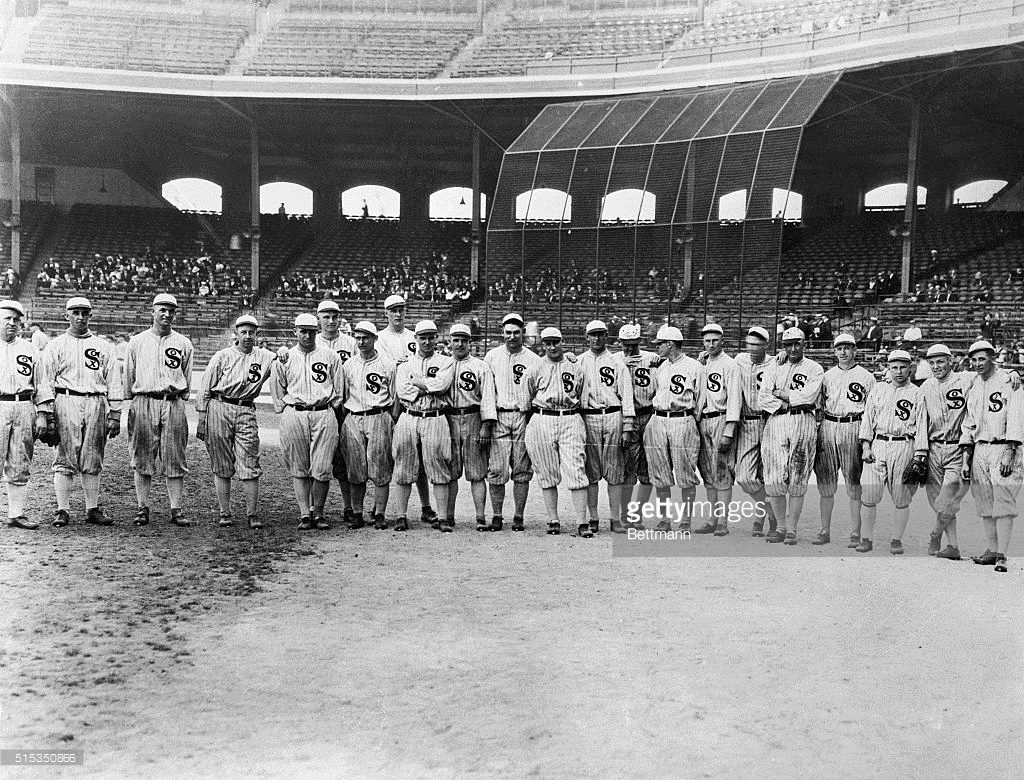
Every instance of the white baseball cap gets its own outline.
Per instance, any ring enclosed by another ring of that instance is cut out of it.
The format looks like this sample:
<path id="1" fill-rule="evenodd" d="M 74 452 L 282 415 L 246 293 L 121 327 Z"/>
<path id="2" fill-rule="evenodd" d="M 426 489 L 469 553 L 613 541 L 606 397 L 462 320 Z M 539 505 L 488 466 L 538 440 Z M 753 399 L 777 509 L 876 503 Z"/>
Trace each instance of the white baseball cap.
<path id="1" fill-rule="evenodd" d="M 22 317 L 26 316 L 23 306 L 17 301 L 8 299 L 0 301 L 0 309 L 8 309 L 17 312 Z"/>
<path id="2" fill-rule="evenodd" d="M 418 335 L 430 333 L 437 333 L 437 328 L 435 324 L 432 320 L 422 320 L 416 323 L 414 331 L 415 335 Z"/>
<path id="3" fill-rule="evenodd" d="M 720 335 L 724 335 L 724 331 L 720 325 L 714 323 L 710 323 L 705 325 L 702 329 L 702 334 L 713 333 Z"/>
<path id="4" fill-rule="evenodd" d="M 910 353 L 905 350 L 899 349 L 895 349 L 890 351 L 887 357 L 887 362 L 900 361 L 909 363 L 914 361 L 910 354 Z"/>
<path id="5" fill-rule="evenodd" d="M 403 296 L 396 294 L 392 294 L 385 299 L 384 304 L 385 311 L 397 306 L 406 306 L 406 301 Z"/>
<path id="6" fill-rule="evenodd" d="M 177 308 L 178 304 L 175 296 L 168 293 L 159 293 L 154 298 L 152 304 L 153 306 L 164 305 L 168 305 Z"/>
<path id="7" fill-rule="evenodd" d="M 509 313 L 503 317 L 501 322 L 502 326 L 510 323 L 519 325 L 522 328 L 525 324 L 523 318 L 519 314 L 513 313 Z"/>
<path id="8" fill-rule="evenodd" d="M 754 326 L 748 329 L 747 334 L 749 336 L 755 336 L 766 342 L 769 341 L 770 336 L 766 328 L 758 326 Z"/>
<path id="9" fill-rule="evenodd" d="M 607 326 L 602 320 L 593 320 L 588 322 L 585 329 L 585 333 L 588 335 L 595 332 L 607 332 Z"/>
<path id="10" fill-rule="evenodd" d="M 542 341 L 547 340 L 562 340 L 562 335 L 559 329 L 555 327 L 547 327 L 542 330 L 540 337 Z"/>
<path id="11" fill-rule="evenodd" d="M 679 328 L 672 326 L 665 325 L 660 327 L 654 340 L 655 343 L 667 341 L 679 342 L 683 341 L 683 337 Z"/>
<path id="12" fill-rule="evenodd" d="M 639 325 L 635 324 L 626 324 L 619 328 L 618 337 L 619 341 L 628 340 L 639 340 L 641 337 L 641 330 Z"/>
<path id="13" fill-rule="evenodd" d="M 926 353 L 926 357 L 929 358 L 939 356 L 945 356 L 952 357 L 952 352 L 945 344 L 934 344 L 929 347 Z"/>
<path id="14" fill-rule="evenodd" d="M 837 347 L 846 344 L 856 347 L 856 340 L 851 333 L 840 333 L 833 339 L 833 347 Z"/>
<path id="15" fill-rule="evenodd" d="M 968 350 L 968 355 L 974 354 L 974 352 L 986 350 L 991 352 L 994 354 L 996 350 L 989 340 L 980 340 L 973 343 Z"/>
<path id="16" fill-rule="evenodd" d="M 77 297 L 73 297 L 67 301 L 65 308 L 66 311 L 70 311 L 74 309 L 87 309 L 91 311 L 93 307 L 88 299 L 84 297 L 79 296 Z"/>
<path id="17" fill-rule="evenodd" d="M 353 330 L 353 333 L 362 333 L 376 337 L 378 335 L 376 327 L 372 322 L 364 320 L 357 323 Z"/>
<path id="18" fill-rule="evenodd" d="M 255 327 L 259 327 L 259 324 L 256 318 L 252 315 L 245 314 L 238 317 L 235 322 L 235 326 L 236 328 L 242 325 L 251 325 Z"/>
<path id="19" fill-rule="evenodd" d="M 319 322 L 314 314 L 302 313 L 296 316 L 294 320 L 294 327 L 306 329 L 319 329 Z"/>
<path id="20" fill-rule="evenodd" d="M 790 327 L 785 330 L 782 335 L 782 341 L 794 341 L 798 340 L 802 341 L 806 338 L 804 333 L 799 327 Z"/>
<path id="21" fill-rule="evenodd" d="M 326 299 L 318 303 L 317 314 L 325 312 L 336 312 L 340 313 L 340 308 L 334 300 Z"/>
<path id="22" fill-rule="evenodd" d="M 464 336 L 471 339 L 471 331 L 468 325 L 461 323 L 457 323 L 452 325 L 449 331 L 449 337 L 460 336 Z"/>

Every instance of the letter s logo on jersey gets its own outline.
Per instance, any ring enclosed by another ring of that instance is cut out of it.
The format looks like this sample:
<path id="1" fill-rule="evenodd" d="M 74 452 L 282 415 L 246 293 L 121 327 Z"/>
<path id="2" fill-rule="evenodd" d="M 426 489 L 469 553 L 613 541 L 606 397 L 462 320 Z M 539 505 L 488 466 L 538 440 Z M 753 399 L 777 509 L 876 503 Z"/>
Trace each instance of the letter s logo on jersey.
<path id="1" fill-rule="evenodd" d="M 525 372 L 526 368 L 525 364 L 514 364 L 513 367 L 514 384 L 520 384 L 522 378 Z"/>
<path id="2" fill-rule="evenodd" d="M 368 373 L 365 378 L 366 380 L 366 388 L 368 393 L 375 395 L 381 392 L 386 386 L 386 380 L 381 376 L 375 373 Z"/>
<path id="3" fill-rule="evenodd" d="M 677 395 L 681 395 L 685 390 L 685 377 L 682 375 L 672 375 L 669 388 L 670 392 Z"/>
<path id="4" fill-rule="evenodd" d="M 955 388 L 948 391 L 945 396 L 947 403 L 948 409 L 953 410 L 958 410 L 964 407 L 965 403 L 965 397 L 962 389 Z"/>
<path id="5" fill-rule="evenodd" d="M 415 342 L 409 342 L 407 345 L 408 350 L 411 354 L 415 354 L 417 350 L 417 346 Z"/>
<path id="6" fill-rule="evenodd" d="M 707 375 L 707 387 L 708 391 L 713 393 L 718 392 L 722 389 L 722 375 L 716 372 Z"/>
<path id="7" fill-rule="evenodd" d="M 650 384 L 650 368 L 642 367 L 636 369 L 634 373 L 634 384 L 638 387 L 642 387 L 647 388 Z"/>
<path id="8" fill-rule="evenodd" d="M 18 369 L 17 370 L 19 374 L 26 376 L 31 376 L 32 370 L 32 359 L 30 355 L 18 355 L 17 358 Z"/>
<path id="9" fill-rule="evenodd" d="M 573 374 L 569 373 L 562 373 L 561 376 L 564 391 L 568 394 L 573 392 L 575 385 L 575 379 Z"/>
<path id="10" fill-rule="evenodd" d="M 477 383 L 476 378 L 473 372 L 468 370 L 462 372 L 459 377 L 459 388 L 465 391 L 470 392 L 476 389 Z"/>
<path id="11" fill-rule="evenodd" d="M 614 385 L 615 381 L 615 369 L 606 365 L 605 367 L 600 368 L 599 372 L 602 383 L 610 387 Z"/>
<path id="12" fill-rule="evenodd" d="M 1005 405 L 1006 402 L 999 391 L 992 393 L 989 397 L 989 402 L 988 407 L 989 411 L 996 413 L 1001 411 Z"/>
<path id="13" fill-rule="evenodd" d="M 807 378 L 806 375 L 800 374 L 795 374 L 792 376 L 790 388 L 792 390 L 800 390 L 805 387 Z"/>
<path id="14" fill-rule="evenodd" d="M 351 357 L 351 353 L 346 350 L 338 350 L 338 354 L 343 364 Z"/>
<path id="15" fill-rule="evenodd" d="M 100 367 L 100 354 L 98 350 L 94 348 L 87 348 L 84 352 L 85 363 L 86 367 L 92 370 L 98 370 Z"/>
<path id="16" fill-rule="evenodd" d="M 250 365 L 248 373 L 248 381 L 255 384 L 259 382 L 262 376 L 262 369 L 259 363 L 254 363 Z"/>
<path id="17" fill-rule="evenodd" d="M 311 365 L 311 373 L 313 381 L 321 384 L 326 381 L 328 373 L 326 364 L 322 362 L 316 362 Z"/>
<path id="18" fill-rule="evenodd" d="M 848 384 L 847 393 L 847 397 L 851 402 L 860 403 L 864 401 L 866 396 L 866 392 L 864 386 L 856 382 Z"/>
<path id="19" fill-rule="evenodd" d="M 756 385 L 756 390 L 760 391 L 765 370 L 763 368 L 760 370 L 755 372 L 754 374 Z"/>
<path id="20" fill-rule="evenodd" d="M 439 369 L 439 367 L 435 366 L 430 366 L 426 372 L 426 376 L 431 378 L 436 377 Z"/>
<path id="21" fill-rule="evenodd" d="M 183 356 L 182 351 L 176 348 L 167 348 L 165 351 L 165 366 L 170 369 L 174 370 L 181 367 L 183 362 Z"/>
<path id="22" fill-rule="evenodd" d="M 909 420 L 913 409 L 913 402 L 905 399 L 901 399 L 896 402 L 894 413 L 897 418 L 903 421 Z"/>

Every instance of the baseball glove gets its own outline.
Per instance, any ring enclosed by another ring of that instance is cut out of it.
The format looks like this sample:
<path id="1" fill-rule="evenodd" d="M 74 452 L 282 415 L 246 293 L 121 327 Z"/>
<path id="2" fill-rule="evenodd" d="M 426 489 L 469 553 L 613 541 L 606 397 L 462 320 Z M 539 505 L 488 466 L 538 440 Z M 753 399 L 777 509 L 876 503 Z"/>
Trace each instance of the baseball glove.
<path id="1" fill-rule="evenodd" d="M 925 461 L 920 459 L 914 459 L 908 465 L 904 471 L 902 480 L 904 484 L 910 485 L 914 484 L 923 485 L 927 482 L 928 470 Z"/>
<path id="2" fill-rule="evenodd" d="M 47 423 L 45 428 L 39 433 L 38 440 L 42 443 L 52 447 L 58 446 L 60 442 L 60 434 L 56 424 L 54 415 L 50 414 L 46 418 Z"/>

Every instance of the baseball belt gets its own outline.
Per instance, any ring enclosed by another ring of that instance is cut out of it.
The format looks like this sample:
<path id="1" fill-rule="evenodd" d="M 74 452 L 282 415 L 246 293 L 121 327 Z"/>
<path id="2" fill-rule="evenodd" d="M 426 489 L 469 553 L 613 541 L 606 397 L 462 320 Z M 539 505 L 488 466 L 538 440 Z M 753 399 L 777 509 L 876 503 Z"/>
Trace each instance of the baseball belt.
<path id="1" fill-rule="evenodd" d="M 225 403 L 238 406 L 251 408 L 254 407 L 254 402 L 250 399 L 235 398 L 218 394 L 213 394 L 212 398 Z"/>
<path id="2" fill-rule="evenodd" d="M 324 411 L 330 408 L 329 404 L 325 403 L 312 405 L 296 404 L 289 405 L 296 411 L 301 412 L 311 412 Z"/>
<path id="3" fill-rule="evenodd" d="M 0 401 L 6 401 L 10 402 L 31 400 L 31 399 L 35 391 L 25 391 L 13 394 L 0 394 Z"/>
<path id="4" fill-rule="evenodd" d="M 656 416 L 668 418 L 675 418 L 689 416 L 693 416 L 693 410 L 684 410 L 672 411 L 656 409 L 655 408 L 654 413 Z"/>
<path id="5" fill-rule="evenodd" d="M 765 413 L 773 416 L 788 414 L 792 415 L 803 414 L 810 414 L 814 412 L 813 406 L 798 406 L 796 407 L 791 407 L 788 409 L 781 409 L 773 413 Z"/>
<path id="6" fill-rule="evenodd" d="M 1005 439 L 994 439 L 992 440 L 985 440 L 976 442 L 976 444 L 990 444 L 995 445 L 1006 444 L 1009 442 Z"/>
<path id="7" fill-rule="evenodd" d="M 885 441 L 890 441 L 894 442 L 901 441 L 908 441 L 913 438 L 909 436 L 888 436 L 879 434 L 875 434 L 875 439 Z"/>
<path id="8" fill-rule="evenodd" d="M 480 405 L 471 405 L 471 406 L 460 408 L 454 407 L 450 407 L 445 410 L 445 414 L 449 416 L 465 416 L 471 414 L 480 412 Z"/>
<path id="9" fill-rule="evenodd" d="M 165 393 L 155 392 L 144 392 L 136 393 L 136 395 L 143 396 L 156 400 L 171 401 L 180 399 L 181 395 L 181 391 L 177 391 L 175 392 L 169 392 Z"/>
<path id="10" fill-rule="evenodd" d="M 536 407 L 534 407 L 534 412 L 548 416 L 559 416 L 574 415 L 579 413 L 580 409 L 551 409 Z"/>
<path id="11" fill-rule="evenodd" d="M 438 417 L 443 415 L 443 410 L 439 409 L 427 411 L 421 411 L 410 409 L 406 409 L 405 411 L 412 416 L 422 418 L 431 418 Z"/>
<path id="12" fill-rule="evenodd" d="M 935 439 L 931 439 L 929 443 L 948 445 L 959 445 L 959 440 L 951 440 Z"/>
<path id="13" fill-rule="evenodd" d="M 760 413 L 758 414 L 754 414 L 742 415 L 741 419 L 745 421 L 752 421 L 764 419 Z"/>
<path id="14" fill-rule="evenodd" d="M 349 410 L 349 414 L 356 416 L 368 416 L 381 414 L 387 411 L 387 407 L 375 407 L 369 409 L 357 411 Z"/>
<path id="15" fill-rule="evenodd" d="M 704 412 L 701 417 L 702 420 L 704 420 L 716 418 L 725 414 L 725 411 L 713 411 L 709 412 Z"/>
<path id="16" fill-rule="evenodd" d="M 497 407 L 496 410 L 497 412 L 512 413 L 521 413 L 521 410 L 514 408 L 507 408 Z"/>
<path id="17" fill-rule="evenodd" d="M 859 413 L 843 416 L 832 415 L 827 412 L 823 414 L 824 419 L 838 423 L 844 423 L 860 421 L 862 418 L 863 414 Z"/>
<path id="18" fill-rule="evenodd" d="M 612 406 L 612 407 L 589 409 L 582 409 L 578 410 L 581 415 L 601 415 L 610 414 L 623 411 L 621 406 Z"/>
<path id="19" fill-rule="evenodd" d="M 105 395 L 104 393 L 97 393 L 77 391 L 69 388 L 55 387 L 53 391 L 57 394 L 64 394 L 72 396 L 87 397 Z"/>

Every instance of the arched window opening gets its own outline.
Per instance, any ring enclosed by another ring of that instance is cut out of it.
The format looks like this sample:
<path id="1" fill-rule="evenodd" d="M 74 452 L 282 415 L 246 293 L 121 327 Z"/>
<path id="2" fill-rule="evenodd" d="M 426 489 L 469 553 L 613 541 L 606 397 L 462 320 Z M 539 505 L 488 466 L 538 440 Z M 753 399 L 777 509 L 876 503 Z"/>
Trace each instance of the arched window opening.
<path id="1" fill-rule="evenodd" d="M 214 182 L 200 178 L 185 177 L 169 181 L 162 185 L 161 193 L 164 198 L 181 211 L 186 211 L 218 214 L 222 214 L 222 187 Z"/>
<path id="2" fill-rule="evenodd" d="M 449 187 L 437 191 L 431 194 L 429 200 L 429 219 L 436 221 L 472 221 L 472 189 L 468 187 Z M 486 194 L 480 192 L 480 211 L 481 219 L 486 219 Z"/>
<path id="3" fill-rule="evenodd" d="M 342 193 L 342 215 L 349 219 L 371 219 L 398 220 L 400 216 L 401 195 L 396 190 L 380 185 L 361 185 L 348 189 Z"/>
<path id="4" fill-rule="evenodd" d="M 548 188 L 538 188 L 534 190 L 524 192 L 517 196 L 515 208 L 515 217 L 517 221 L 536 222 L 571 222 L 572 197 L 564 191 Z"/>
<path id="5" fill-rule="evenodd" d="M 654 194 L 641 189 L 627 188 L 610 193 L 602 200 L 601 223 L 624 224 L 653 223 L 655 219 L 655 210 L 656 198 Z"/>

